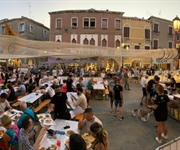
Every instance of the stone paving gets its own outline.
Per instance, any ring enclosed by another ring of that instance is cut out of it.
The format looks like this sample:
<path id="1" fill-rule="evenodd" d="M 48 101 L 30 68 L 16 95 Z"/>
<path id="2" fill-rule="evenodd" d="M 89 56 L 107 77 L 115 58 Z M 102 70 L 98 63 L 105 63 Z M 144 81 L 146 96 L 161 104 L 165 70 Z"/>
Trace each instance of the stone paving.
<path id="1" fill-rule="evenodd" d="M 130 85 L 131 90 L 129 91 L 125 90 L 124 93 L 124 103 L 123 107 L 124 111 L 124 116 L 126 118 L 122 121 L 119 120 L 118 117 L 116 119 L 112 119 L 113 115 L 110 111 L 110 105 L 108 100 L 92 100 L 90 101 L 90 105 L 93 109 L 96 116 L 103 122 L 105 130 L 107 130 L 107 131 L 109 135 L 109 150 L 154 150 L 159 146 L 161 146 L 155 141 L 156 133 L 156 128 L 154 127 L 155 121 L 154 116 L 151 116 L 148 122 L 142 122 L 139 117 L 133 117 L 131 114 L 131 110 L 135 109 L 136 108 L 140 108 L 141 106 L 139 105 L 142 94 L 141 90 L 141 86 L 136 84 L 132 82 Z M 162 144 L 163 144 L 174 139 L 175 138 L 180 136 L 180 123 L 170 117 L 169 117 L 167 122 L 169 131 L 168 135 L 169 139 L 165 141 L 164 139 Z"/>

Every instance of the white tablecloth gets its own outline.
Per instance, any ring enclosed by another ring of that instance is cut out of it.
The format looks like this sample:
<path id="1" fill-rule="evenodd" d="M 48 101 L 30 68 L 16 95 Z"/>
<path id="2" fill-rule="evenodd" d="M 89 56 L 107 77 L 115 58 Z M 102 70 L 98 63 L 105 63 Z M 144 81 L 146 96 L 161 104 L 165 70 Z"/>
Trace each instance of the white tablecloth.
<path id="1" fill-rule="evenodd" d="M 33 103 L 40 98 L 43 94 L 42 93 L 38 93 L 38 95 L 37 95 L 35 92 L 31 93 L 17 100 L 20 101 L 24 101 L 28 103 Z"/>
<path id="2" fill-rule="evenodd" d="M 95 84 L 93 86 L 94 91 L 95 90 L 104 90 L 105 89 L 103 84 L 99 83 Z"/>
<path id="3" fill-rule="evenodd" d="M 65 120 L 61 119 L 56 119 L 55 121 L 56 125 L 50 127 L 50 129 L 61 131 L 67 132 L 65 131 L 68 130 L 73 130 L 74 132 L 79 134 L 80 130 L 79 132 L 78 126 L 78 122 L 74 121 Z M 57 140 L 60 140 L 61 142 L 61 146 L 56 149 L 58 150 L 66 150 L 65 141 L 65 140 L 69 138 L 66 134 L 64 135 L 57 134 L 57 139 L 51 139 L 47 138 L 47 132 L 42 139 L 40 143 L 40 147 L 44 147 L 47 148 L 52 145 L 56 145 Z M 65 126 L 70 126 L 70 128 L 68 129 L 64 129 Z"/>

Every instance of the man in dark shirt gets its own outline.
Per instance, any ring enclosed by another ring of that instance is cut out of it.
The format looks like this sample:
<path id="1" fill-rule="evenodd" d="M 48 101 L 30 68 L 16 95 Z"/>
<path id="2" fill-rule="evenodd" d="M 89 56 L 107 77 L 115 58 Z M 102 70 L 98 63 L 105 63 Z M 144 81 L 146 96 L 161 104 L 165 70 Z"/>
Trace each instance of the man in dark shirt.
<path id="1" fill-rule="evenodd" d="M 73 91 L 73 87 L 72 82 L 73 84 L 72 75 L 69 75 L 69 76 L 66 82 L 67 86 L 67 92 L 72 92 Z"/>
<path id="2" fill-rule="evenodd" d="M 119 84 L 121 83 L 120 80 L 117 80 L 113 89 L 113 94 L 115 102 L 115 105 L 113 118 L 116 118 L 117 117 L 117 113 L 116 115 L 118 104 L 119 106 L 119 112 L 120 116 L 119 119 L 122 120 L 124 119 L 122 110 L 123 98 L 123 87 Z"/>
<path id="3" fill-rule="evenodd" d="M 61 92 L 61 87 L 57 85 L 54 87 L 55 93 L 55 94 L 52 98 L 49 109 L 48 108 L 48 112 L 51 113 L 53 110 L 54 112 L 54 119 L 60 118 L 58 119 L 64 119 L 69 120 L 71 118 L 70 115 L 69 111 L 68 110 L 67 105 L 71 108 L 70 104 L 69 103 L 67 98 L 66 93 Z"/>
<path id="4" fill-rule="evenodd" d="M 159 83 L 160 79 L 157 75 L 155 76 L 154 77 L 154 78 L 148 81 L 147 86 L 146 84 L 147 96 L 147 105 L 149 105 L 151 100 L 151 98 L 155 96 L 156 92 L 155 88 L 158 83 Z"/>

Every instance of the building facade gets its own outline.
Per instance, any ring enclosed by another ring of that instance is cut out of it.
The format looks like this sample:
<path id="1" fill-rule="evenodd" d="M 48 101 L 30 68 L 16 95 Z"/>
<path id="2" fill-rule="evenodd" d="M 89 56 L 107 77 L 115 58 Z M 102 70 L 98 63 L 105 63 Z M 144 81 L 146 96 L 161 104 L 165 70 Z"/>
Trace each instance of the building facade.
<path id="1" fill-rule="evenodd" d="M 159 49 L 168 48 L 174 48 L 174 36 L 173 23 L 172 21 L 161 18 L 155 17 L 156 16 L 152 16 L 148 19 L 151 23 L 152 27 L 152 41 L 151 45 L 152 49 L 156 49 L 161 48 Z M 172 69 L 173 67 L 173 60 L 170 60 L 167 56 L 167 59 L 169 59 L 169 61 L 165 63 L 159 64 L 160 66 L 161 67 L 165 69 Z"/>
<path id="2" fill-rule="evenodd" d="M 151 22 L 145 19 L 143 19 L 135 17 L 123 17 L 123 31 L 122 40 L 124 44 L 124 48 L 130 51 L 132 49 L 143 49 L 147 50 L 151 49 L 151 35 L 152 31 L 151 26 Z M 151 61 L 150 59 L 140 58 L 124 58 L 124 60 L 123 60 L 125 65 L 137 67 L 145 67 L 150 65 Z"/>
<path id="3" fill-rule="evenodd" d="M 49 28 L 48 28 L 42 24 L 31 19 L 24 17 L 20 17 L 22 18 L 9 19 L 11 20 L 6 19 L 0 20 L 0 34 L 3 35 L 5 34 L 5 24 L 8 24 L 10 28 L 14 30 L 21 38 L 32 40 L 45 41 L 49 41 Z M 28 59 L 10 59 L 9 58 L 8 63 L 13 65 L 19 67 L 23 64 L 31 65 L 36 64 L 38 63 L 38 59 L 32 58 Z M 2 61 L 4 61 L 3 59 Z"/>
<path id="4" fill-rule="evenodd" d="M 165 48 L 174 48 L 174 36 L 173 25 L 172 21 L 161 18 L 155 17 L 156 16 L 152 16 L 148 19 L 151 23 L 152 27 L 152 49 Z"/>
<path id="5" fill-rule="evenodd" d="M 113 48 L 120 47 L 120 46 L 122 42 L 122 20 L 123 12 L 118 12 L 106 10 L 106 11 L 97 10 L 93 9 L 88 9 L 90 10 L 70 10 L 62 11 L 50 12 L 50 40 L 52 41 L 61 42 L 67 42 L 83 44 L 99 46 L 108 47 L 115 47 Z M 108 70 L 109 62 L 108 60 L 111 58 L 101 58 L 100 61 L 103 60 L 101 64 L 103 68 L 107 66 Z M 118 64 L 119 62 L 118 58 L 115 58 L 116 60 L 111 61 L 112 59 L 109 61 L 114 63 L 113 68 L 119 68 Z"/>

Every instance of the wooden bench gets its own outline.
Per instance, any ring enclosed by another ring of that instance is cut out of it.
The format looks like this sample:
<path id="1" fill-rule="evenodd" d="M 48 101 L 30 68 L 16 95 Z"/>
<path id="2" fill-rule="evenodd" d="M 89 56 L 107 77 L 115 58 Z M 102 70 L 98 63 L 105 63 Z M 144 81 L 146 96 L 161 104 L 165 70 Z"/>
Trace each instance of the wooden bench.
<path id="1" fill-rule="evenodd" d="M 41 103 L 35 108 L 34 109 L 34 113 L 38 113 L 42 108 L 48 105 L 51 101 L 51 99 L 47 99 Z"/>
<path id="2" fill-rule="evenodd" d="M 20 106 L 20 102 L 17 100 L 27 95 L 27 93 L 24 95 L 18 96 L 16 101 L 14 101 L 16 102 L 12 104 L 13 109 L 14 108 L 18 108 Z"/>

